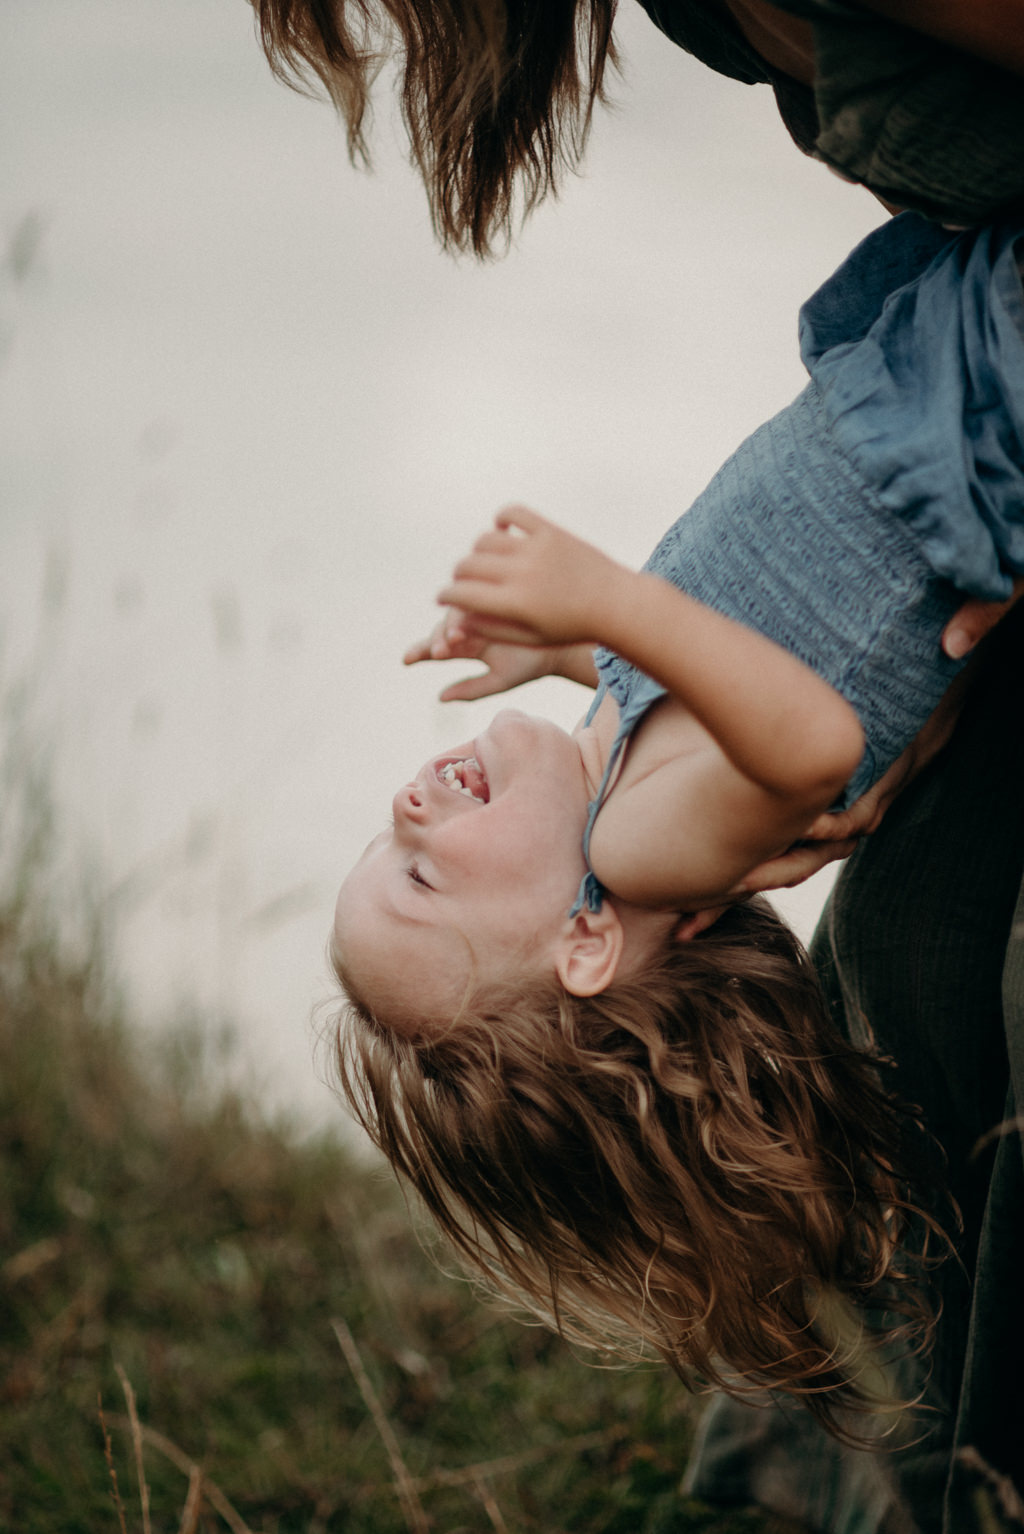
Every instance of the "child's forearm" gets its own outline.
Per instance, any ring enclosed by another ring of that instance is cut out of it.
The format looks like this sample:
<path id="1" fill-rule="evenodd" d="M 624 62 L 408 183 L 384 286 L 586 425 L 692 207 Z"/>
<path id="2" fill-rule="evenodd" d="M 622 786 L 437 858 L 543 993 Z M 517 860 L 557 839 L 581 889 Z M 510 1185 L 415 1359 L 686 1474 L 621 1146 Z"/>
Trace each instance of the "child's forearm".
<path id="1" fill-rule="evenodd" d="M 601 641 L 654 678 L 687 707 L 714 738 L 740 772 L 772 793 L 825 807 L 840 792 L 860 761 L 864 744 L 862 728 L 851 706 L 828 684 L 780 646 L 682 592 L 657 575 L 620 568 L 613 597 L 601 617 Z"/>

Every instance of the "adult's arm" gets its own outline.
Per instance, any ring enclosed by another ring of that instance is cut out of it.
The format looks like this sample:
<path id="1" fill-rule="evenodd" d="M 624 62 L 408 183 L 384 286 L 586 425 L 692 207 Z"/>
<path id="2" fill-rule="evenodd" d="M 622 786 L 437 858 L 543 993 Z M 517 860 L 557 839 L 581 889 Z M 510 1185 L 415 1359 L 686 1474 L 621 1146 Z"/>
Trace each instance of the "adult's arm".
<path id="1" fill-rule="evenodd" d="M 863 7 L 885 18 L 934 38 L 1014 73 L 1024 75 L 1024 0 L 858 0 Z"/>
<path id="2" fill-rule="evenodd" d="M 1024 0 L 855 0 L 863 9 L 1014 73 L 1024 74 Z M 806 85 L 814 84 L 814 45 L 809 13 L 796 14 L 784 5 L 777 5 L 768 0 L 726 0 L 726 5 L 748 42 L 768 63 Z M 795 12 L 805 9 L 797 4 Z"/>

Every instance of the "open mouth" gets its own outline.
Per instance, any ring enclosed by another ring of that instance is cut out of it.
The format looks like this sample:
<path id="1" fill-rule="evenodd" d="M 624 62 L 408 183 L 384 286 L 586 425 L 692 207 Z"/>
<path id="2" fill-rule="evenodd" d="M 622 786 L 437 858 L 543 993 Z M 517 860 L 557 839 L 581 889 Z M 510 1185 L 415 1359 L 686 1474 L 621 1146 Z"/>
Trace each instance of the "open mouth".
<path id="1" fill-rule="evenodd" d="M 486 804 L 489 800 L 489 790 L 486 777 L 476 758 L 471 756 L 463 759 L 458 759 L 444 763 L 436 768 L 436 775 L 440 783 L 451 791 L 466 795 L 479 803 Z"/>

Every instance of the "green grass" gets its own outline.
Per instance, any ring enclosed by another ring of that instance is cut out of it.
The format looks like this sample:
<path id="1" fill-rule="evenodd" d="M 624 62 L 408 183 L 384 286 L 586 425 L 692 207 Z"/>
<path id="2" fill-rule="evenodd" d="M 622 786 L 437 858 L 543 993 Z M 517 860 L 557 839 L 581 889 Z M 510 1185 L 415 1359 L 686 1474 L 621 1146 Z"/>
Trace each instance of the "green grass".
<path id="1" fill-rule="evenodd" d="M 498 1315 L 425 1256 L 390 1176 L 330 1137 L 307 1139 L 286 1123 L 269 1123 L 231 1091 L 213 1089 L 197 1036 L 181 1035 L 160 1046 L 127 1024 L 104 983 L 100 939 L 76 959 L 63 952 L 28 878 L 0 908 L 0 1530 L 26 1534 L 142 1534 L 145 1526 L 124 1385 L 135 1395 L 152 1534 L 237 1529 L 272 1534 L 403 1534 L 406 1530 L 630 1534 L 741 1534 L 771 1527 L 752 1514 L 714 1514 L 678 1496 L 696 1411 L 693 1402 L 664 1370 L 608 1371 L 582 1363 L 557 1339 Z M 395 1455 L 407 1480 L 403 1499 L 396 1488 Z M 111 1443 L 106 1458 L 99 1403 Z"/>

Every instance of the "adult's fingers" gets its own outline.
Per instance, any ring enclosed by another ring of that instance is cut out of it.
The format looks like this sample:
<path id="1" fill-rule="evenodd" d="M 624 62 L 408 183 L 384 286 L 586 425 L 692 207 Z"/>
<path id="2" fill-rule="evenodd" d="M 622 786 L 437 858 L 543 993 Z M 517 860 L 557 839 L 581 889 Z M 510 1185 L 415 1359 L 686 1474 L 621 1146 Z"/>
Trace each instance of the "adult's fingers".
<path id="1" fill-rule="evenodd" d="M 768 860 L 750 872 L 736 887 L 736 893 L 750 894 L 797 886 L 834 861 L 840 860 L 850 855 L 857 845 L 857 837 L 797 846 L 776 858 Z"/>
<path id="2" fill-rule="evenodd" d="M 975 599 L 965 601 L 947 624 L 942 634 L 942 649 L 951 659 L 961 659 L 971 651 L 1000 620 L 1024 592 L 1024 579 L 1018 577 L 1014 582 L 1013 596 L 1002 602 L 992 602 Z"/>

